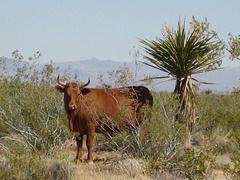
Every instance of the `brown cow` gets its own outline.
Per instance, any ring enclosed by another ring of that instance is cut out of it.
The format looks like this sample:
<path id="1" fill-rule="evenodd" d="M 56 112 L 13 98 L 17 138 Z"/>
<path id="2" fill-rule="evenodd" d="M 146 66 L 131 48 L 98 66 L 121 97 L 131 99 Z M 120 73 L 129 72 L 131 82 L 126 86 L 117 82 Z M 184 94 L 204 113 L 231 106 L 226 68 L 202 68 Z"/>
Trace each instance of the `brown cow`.
<path id="1" fill-rule="evenodd" d="M 144 104 L 148 104 L 152 107 L 153 101 L 152 96 L 147 88 L 142 86 L 136 86 L 124 88 L 108 89 L 101 89 L 85 88 L 91 83 L 89 78 L 87 83 L 83 85 L 79 85 L 75 83 L 64 83 L 60 81 L 58 75 L 57 81 L 60 86 L 55 87 L 59 92 L 64 93 L 64 99 L 65 109 L 68 115 L 70 131 L 79 133 L 81 135 L 76 138 L 77 144 L 77 152 L 76 161 L 81 160 L 82 162 L 82 153 L 83 135 L 87 136 L 86 144 L 88 149 L 88 155 L 87 162 L 93 162 L 93 158 L 92 151 L 93 145 L 94 133 L 102 133 L 110 135 L 121 130 L 123 128 L 130 128 L 133 126 L 139 125 L 142 122 L 136 117 L 141 114 L 139 110 Z"/>

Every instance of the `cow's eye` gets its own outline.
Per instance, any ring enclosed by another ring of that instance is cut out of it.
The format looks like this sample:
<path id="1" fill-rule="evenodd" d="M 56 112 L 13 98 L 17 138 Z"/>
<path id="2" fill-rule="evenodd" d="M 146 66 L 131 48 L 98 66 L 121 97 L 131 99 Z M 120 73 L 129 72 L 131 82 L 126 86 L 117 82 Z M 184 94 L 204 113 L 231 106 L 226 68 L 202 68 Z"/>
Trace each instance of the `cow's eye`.
<path id="1" fill-rule="evenodd" d="M 68 100 L 72 99 L 71 98 L 70 96 L 66 95 L 65 94 L 65 98 Z"/>

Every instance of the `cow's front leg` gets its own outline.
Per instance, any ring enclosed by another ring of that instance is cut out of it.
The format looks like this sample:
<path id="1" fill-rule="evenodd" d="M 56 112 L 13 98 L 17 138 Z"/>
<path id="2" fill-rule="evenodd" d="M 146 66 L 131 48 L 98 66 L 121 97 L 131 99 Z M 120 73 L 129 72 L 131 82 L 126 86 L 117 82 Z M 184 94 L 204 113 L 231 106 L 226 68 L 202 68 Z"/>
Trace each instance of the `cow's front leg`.
<path id="1" fill-rule="evenodd" d="M 93 148 L 94 135 L 95 131 L 94 130 L 90 130 L 87 134 L 87 138 L 86 143 L 88 150 L 88 155 L 87 162 L 89 163 L 93 163 L 93 152 L 92 154 Z"/>
<path id="2" fill-rule="evenodd" d="M 77 150 L 76 159 L 75 157 L 75 162 L 79 162 L 78 161 L 82 162 L 83 158 L 82 160 L 82 152 L 83 138 L 83 134 L 78 135 L 80 136 L 76 136 Z"/>

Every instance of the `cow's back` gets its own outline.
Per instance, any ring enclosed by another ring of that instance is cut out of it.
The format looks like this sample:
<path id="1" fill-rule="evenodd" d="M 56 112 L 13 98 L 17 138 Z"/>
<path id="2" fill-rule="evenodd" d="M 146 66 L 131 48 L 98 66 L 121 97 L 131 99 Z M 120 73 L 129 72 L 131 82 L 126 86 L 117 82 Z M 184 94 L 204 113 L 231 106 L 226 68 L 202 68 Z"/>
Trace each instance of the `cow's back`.
<path id="1" fill-rule="evenodd" d="M 153 98 L 148 88 L 147 88 L 143 86 L 131 86 L 133 87 L 128 87 L 129 91 L 133 94 L 133 98 L 134 98 L 139 102 L 137 103 L 141 104 L 140 106 L 144 105 L 142 104 L 147 104 L 151 106 L 153 105 Z"/>
<path id="2" fill-rule="evenodd" d="M 141 114 L 140 110 L 142 106 L 147 104 L 152 107 L 153 103 L 153 98 L 150 92 L 147 87 L 141 86 L 132 86 L 124 88 L 106 89 L 101 89 L 87 88 L 81 92 L 88 92 L 84 94 L 84 100 L 79 101 L 79 107 L 82 106 L 81 111 L 78 112 L 80 117 L 84 115 L 85 117 L 89 117 L 88 119 L 80 118 L 78 120 L 85 121 L 89 121 L 91 118 L 97 125 L 104 125 L 104 129 L 109 129 L 108 132 L 112 132 L 110 131 L 109 126 L 113 127 L 116 126 L 116 129 L 124 127 L 130 127 L 133 125 L 139 125 L 142 121 L 141 117 L 137 115 Z M 96 132 L 100 132 L 101 128 L 98 127 Z"/>

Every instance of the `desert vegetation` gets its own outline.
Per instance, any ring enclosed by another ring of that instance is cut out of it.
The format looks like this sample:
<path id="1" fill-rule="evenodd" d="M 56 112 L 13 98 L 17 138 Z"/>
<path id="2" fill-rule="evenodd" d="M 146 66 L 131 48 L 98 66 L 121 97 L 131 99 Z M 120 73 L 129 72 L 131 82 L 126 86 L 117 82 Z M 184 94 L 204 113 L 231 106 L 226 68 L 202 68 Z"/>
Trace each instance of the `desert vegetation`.
<path id="1" fill-rule="evenodd" d="M 240 179 L 240 133 L 239 128 L 240 110 L 240 90 L 237 86 L 230 92 L 214 93 L 210 90 L 202 91 L 193 86 L 194 94 L 190 104 L 194 104 L 194 110 L 195 114 L 194 127 L 191 131 L 191 146 L 186 146 L 185 142 L 189 132 L 186 123 L 176 120 L 176 116 L 179 112 L 179 98 L 182 94 L 171 92 L 152 92 L 154 103 L 153 108 L 145 107 L 141 109 L 144 119 L 140 127 L 133 127 L 131 131 L 116 132 L 115 136 L 109 137 L 97 134 L 94 149 L 95 156 L 94 165 L 89 165 L 85 163 L 75 164 L 73 160 L 75 156 L 75 135 L 69 132 L 67 119 L 63 104 L 63 98 L 55 89 L 58 68 L 52 63 L 47 64 L 39 69 L 39 59 L 42 53 L 38 52 L 34 56 L 26 59 L 16 50 L 13 54 L 14 63 L 11 72 L 7 66 L 6 59 L 0 58 L 0 98 L 0 173 L 0 179 L 222 179 Z M 129 82 L 134 82 L 134 76 L 127 67 L 121 67 L 108 73 L 113 84 L 106 84 L 99 75 L 99 87 L 104 88 L 119 86 L 127 86 Z M 239 38 L 230 34 L 229 47 L 221 41 L 214 32 L 209 30 L 209 24 L 206 22 L 202 24 L 193 19 L 193 25 L 199 33 L 202 28 L 207 33 L 213 33 L 218 40 L 217 47 L 227 49 L 231 54 L 229 59 L 239 59 Z M 77 75 L 72 79 L 68 70 L 62 76 L 66 82 L 70 81 L 81 82 Z"/>

